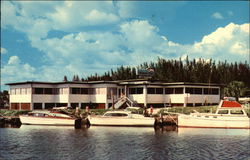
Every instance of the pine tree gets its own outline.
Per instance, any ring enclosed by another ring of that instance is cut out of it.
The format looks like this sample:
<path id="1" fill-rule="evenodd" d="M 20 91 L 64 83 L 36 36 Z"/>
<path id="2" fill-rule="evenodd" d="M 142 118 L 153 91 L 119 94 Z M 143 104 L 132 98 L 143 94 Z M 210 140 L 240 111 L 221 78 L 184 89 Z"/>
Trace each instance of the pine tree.
<path id="1" fill-rule="evenodd" d="M 65 82 L 69 81 L 67 79 L 67 76 L 65 74 L 63 81 Z"/>

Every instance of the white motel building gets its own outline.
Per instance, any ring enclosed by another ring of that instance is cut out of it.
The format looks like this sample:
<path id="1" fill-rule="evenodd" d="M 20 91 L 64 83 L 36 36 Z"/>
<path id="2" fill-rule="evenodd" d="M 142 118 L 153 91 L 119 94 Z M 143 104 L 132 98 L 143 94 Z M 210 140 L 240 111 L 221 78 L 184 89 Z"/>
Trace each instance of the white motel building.
<path id="1" fill-rule="evenodd" d="M 220 85 L 216 84 L 194 83 L 181 82 L 167 83 L 159 81 L 141 80 L 126 80 L 122 81 L 99 81 L 77 82 L 42 82 L 30 81 L 24 82 L 8 83 L 10 96 L 10 109 L 21 110 L 49 109 L 55 107 L 70 107 L 74 108 L 77 107 L 84 108 L 88 105 L 90 108 L 103 109 L 108 108 L 115 104 L 116 108 L 122 107 L 122 105 L 126 105 L 123 97 L 132 104 L 143 107 L 144 106 L 162 107 L 175 106 L 197 106 L 214 104 L 218 104 L 220 100 Z"/>

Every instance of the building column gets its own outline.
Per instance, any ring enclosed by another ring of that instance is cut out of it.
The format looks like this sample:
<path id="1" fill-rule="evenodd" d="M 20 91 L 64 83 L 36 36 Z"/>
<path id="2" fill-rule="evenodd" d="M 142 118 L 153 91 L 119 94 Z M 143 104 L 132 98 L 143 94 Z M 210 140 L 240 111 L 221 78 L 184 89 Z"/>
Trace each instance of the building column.
<path id="1" fill-rule="evenodd" d="M 146 84 L 143 88 L 144 102 L 144 106 L 147 106 L 147 88 Z"/>
<path id="2" fill-rule="evenodd" d="M 34 110 L 34 108 L 33 103 L 30 103 L 30 110 Z"/>
<path id="3" fill-rule="evenodd" d="M 128 97 L 127 85 L 125 85 L 124 90 L 125 97 Z"/>
<path id="4" fill-rule="evenodd" d="M 42 108 L 44 111 L 45 107 L 45 103 L 42 103 Z"/>
<path id="5" fill-rule="evenodd" d="M 80 110 L 81 107 L 81 103 L 79 101 L 78 106 Z"/>
<path id="6" fill-rule="evenodd" d="M 109 103 L 107 101 L 105 104 L 105 109 L 108 109 L 109 107 Z"/>
<path id="7" fill-rule="evenodd" d="M 71 103 L 70 105 L 69 101 L 67 107 L 71 107 Z"/>
<path id="8" fill-rule="evenodd" d="M 188 98 L 185 92 L 185 87 L 184 85 L 183 90 L 184 100 L 183 107 L 186 107 L 187 105 L 187 98 Z"/>

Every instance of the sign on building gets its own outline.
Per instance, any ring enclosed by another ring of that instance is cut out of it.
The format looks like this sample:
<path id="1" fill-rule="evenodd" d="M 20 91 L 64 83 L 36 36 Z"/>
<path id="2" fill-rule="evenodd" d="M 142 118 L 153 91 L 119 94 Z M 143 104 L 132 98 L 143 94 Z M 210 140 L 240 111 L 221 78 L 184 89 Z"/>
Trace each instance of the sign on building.
<path id="1" fill-rule="evenodd" d="M 137 76 L 140 78 L 151 78 L 154 74 L 154 69 L 150 68 L 145 68 L 147 69 L 137 69 Z"/>

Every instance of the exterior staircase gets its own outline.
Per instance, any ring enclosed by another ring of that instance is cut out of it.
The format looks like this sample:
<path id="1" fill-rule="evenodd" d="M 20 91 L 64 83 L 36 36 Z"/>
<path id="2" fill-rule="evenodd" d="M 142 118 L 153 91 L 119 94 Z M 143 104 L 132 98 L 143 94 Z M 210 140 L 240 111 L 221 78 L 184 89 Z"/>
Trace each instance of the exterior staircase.
<path id="1" fill-rule="evenodd" d="M 121 99 L 120 97 L 116 103 L 114 103 L 114 109 L 118 109 L 126 103 L 127 106 L 130 107 L 137 106 L 137 102 L 133 101 L 127 97 L 126 96 L 122 96 Z"/>

